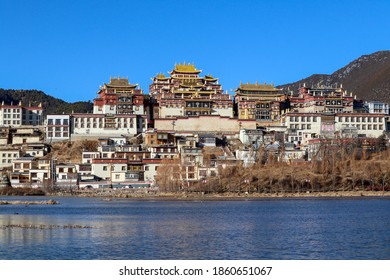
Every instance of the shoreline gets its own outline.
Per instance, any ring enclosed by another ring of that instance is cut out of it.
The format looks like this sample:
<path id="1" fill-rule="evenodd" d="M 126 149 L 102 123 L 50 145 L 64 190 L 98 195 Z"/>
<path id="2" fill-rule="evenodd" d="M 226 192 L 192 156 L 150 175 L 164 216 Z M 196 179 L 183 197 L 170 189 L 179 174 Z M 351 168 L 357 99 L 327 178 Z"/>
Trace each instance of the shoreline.
<path id="1" fill-rule="evenodd" d="M 272 199 L 285 198 L 294 198 L 298 199 L 307 198 L 322 198 L 326 199 L 339 198 L 350 198 L 373 197 L 390 197 L 390 191 L 373 191 L 363 190 L 349 191 L 305 192 L 287 193 L 289 192 L 269 193 L 247 193 L 243 192 L 239 193 L 213 193 L 191 192 L 162 192 L 143 190 L 132 191 L 126 190 L 90 190 L 86 191 L 60 192 L 49 193 L 43 192 L 39 195 L 31 195 L 20 193 L 17 194 L 11 193 L 0 195 L 4 198 L 9 197 L 31 197 L 39 198 L 50 197 L 54 199 L 60 198 L 62 197 L 99 198 L 103 200 L 110 201 L 117 199 L 146 200 L 154 200 L 187 201 L 196 200 L 209 201 L 240 200 Z"/>
<path id="2" fill-rule="evenodd" d="M 146 200 L 158 200 L 183 201 L 200 200 L 209 201 L 246 200 L 287 198 L 322 198 L 326 199 L 339 198 L 386 197 L 390 197 L 390 192 L 376 191 L 336 191 L 332 192 L 288 193 L 241 193 L 239 194 L 235 193 L 213 194 L 189 193 L 158 193 L 154 194 L 146 193 L 111 192 L 91 193 L 69 194 L 71 193 L 51 194 L 47 196 L 58 197 L 69 197 L 92 198 L 100 198 L 107 201 L 111 201 L 115 199 Z"/>
<path id="3" fill-rule="evenodd" d="M 29 201 L 15 200 L 2 200 L 0 201 L 0 205 L 54 205 L 59 204 L 56 200 L 50 199 L 48 200 L 42 200 L 44 201 L 38 200 Z"/>

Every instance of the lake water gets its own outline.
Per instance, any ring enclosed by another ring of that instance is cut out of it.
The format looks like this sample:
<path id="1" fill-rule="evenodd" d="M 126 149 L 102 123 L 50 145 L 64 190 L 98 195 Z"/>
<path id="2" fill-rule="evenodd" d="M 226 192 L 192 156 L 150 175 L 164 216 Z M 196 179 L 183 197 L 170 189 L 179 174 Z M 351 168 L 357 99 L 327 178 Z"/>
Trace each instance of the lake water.
<path id="1" fill-rule="evenodd" d="M 390 198 L 386 198 L 284 199 L 267 199 L 234 201 L 139 201 L 124 199 L 114 199 L 110 201 L 104 201 L 98 198 L 68 198 L 54 198 L 61 203 L 57 205 L 0 205 L 0 259 L 45 259 L 86 259 L 90 260 L 101 259 L 111 260 L 116 259 L 208 259 L 212 260 L 227 259 L 362 259 L 390 259 Z M 10 225 L 51 225 L 51 228 L 26 228 L 10 227 Z M 48 200 L 49 198 L 28 198 L 0 197 L 0 200 Z M 68 224 L 83 228 L 67 228 Z"/>

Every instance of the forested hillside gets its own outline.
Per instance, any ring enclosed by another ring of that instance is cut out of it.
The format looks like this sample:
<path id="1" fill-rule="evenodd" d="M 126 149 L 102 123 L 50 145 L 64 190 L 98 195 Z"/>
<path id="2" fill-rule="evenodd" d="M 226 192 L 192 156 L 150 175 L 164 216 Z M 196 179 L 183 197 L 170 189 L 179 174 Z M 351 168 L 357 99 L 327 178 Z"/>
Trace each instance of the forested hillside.
<path id="1" fill-rule="evenodd" d="M 44 115 L 53 114 L 70 113 L 74 112 L 81 113 L 92 112 L 93 108 L 93 103 L 89 101 L 86 102 L 82 101 L 73 103 L 69 103 L 57 98 L 48 95 L 41 91 L 37 90 L 22 90 L 4 89 L 0 89 L 0 103 L 4 102 L 7 105 L 11 104 L 17 105 L 21 101 L 23 106 L 36 106 L 41 103 L 44 109 Z"/>

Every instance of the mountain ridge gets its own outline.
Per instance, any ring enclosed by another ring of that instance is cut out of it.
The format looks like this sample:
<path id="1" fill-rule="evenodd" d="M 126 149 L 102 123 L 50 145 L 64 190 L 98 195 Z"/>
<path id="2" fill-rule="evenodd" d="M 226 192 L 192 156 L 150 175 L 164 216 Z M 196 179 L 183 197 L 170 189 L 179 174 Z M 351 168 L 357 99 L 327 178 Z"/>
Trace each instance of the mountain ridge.
<path id="1" fill-rule="evenodd" d="M 329 86 L 334 85 L 341 86 L 349 92 L 352 92 L 358 99 L 384 101 L 382 102 L 390 103 L 390 51 L 384 50 L 367 55 L 363 55 L 341 68 L 330 74 L 314 74 L 298 81 L 278 86 L 278 88 L 283 88 L 284 91 L 291 90 L 297 91 L 305 82 L 307 86 L 320 85 Z"/>
<path id="2" fill-rule="evenodd" d="M 22 103 L 22 106 L 37 106 L 41 103 L 44 110 L 44 115 L 51 114 L 71 113 L 73 112 L 82 113 L 93 112 L 93 103 L 89 101 L 67 102 L 58 98 L 46 94 L 42 91 L 38 90 L 26 90 L 4 89 L 0 88 L 0 103 L 4 102 L 7 105 L 13 104 L 16 105 L 20 102 Z"/>

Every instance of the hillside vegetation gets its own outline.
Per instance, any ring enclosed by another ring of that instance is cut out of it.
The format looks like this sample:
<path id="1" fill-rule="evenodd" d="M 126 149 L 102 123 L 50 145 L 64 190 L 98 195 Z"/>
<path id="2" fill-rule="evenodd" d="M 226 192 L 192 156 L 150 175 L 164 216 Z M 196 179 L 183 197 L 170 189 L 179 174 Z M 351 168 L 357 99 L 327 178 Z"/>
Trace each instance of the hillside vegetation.
<path id="1" fill-rule="evenodd" d="M 289 164 L 277 161 L 276 156 L 270 155 L 266 161 L 259 161 L 251 167 L 245 167 L 241 165 L 228 167 L 224 169 L 220 168 L 219 175 L 213 176 L 191 185 L 183 184 L 178 178 L 180 168 L 176 161 L 168 162 L 158 169 L 157 183 L 161 191 L 172 192 L 179 192 L 183 190 L 191 192 L 220 193 L 261 193 L 266 194 L 307 192 L 311 193 L 320 192 L 357 191 L 390 191 L 390 151 L 385 148 L 379 141 L 378 146 L 373 150 L 364 150 L 357 142 L 355 146 L 333 146 L 323 145 L 313 162 L 302 162 L 298 164 Z M 257 158 L 264 158 L 264 150 L 260 150 Z"/>
<path id="2" fill-rule="evenodd" d="M 77 140 L 75 141 L 57 142 L 52 144 L 51 151 L 48 157 L 56 159 L 58 163 L 72 163 L 76 164 L 82 162 L 82 151 L 97 151 L 98 141 L 90 140 Z"/>
<path id="3" fill-rule="evenodd" d="M 44 115 L 53 114 L 70 113 L 74 112 L 81 113 L 93 112 L 93 102 L 86 102 L 82 101 L 73 103 L 69 103 L 57 98 L 48 95 L 41 91 L 37 90 L 22 90 L 4 89 L 0 89 L 0 103 L 4 101 L 4 103 L 8 105 L 11 104 L 17 105 L 21 101 L 23 106 L 37 106 L 41 103 L 43 107 L 44 111 Z"/>

